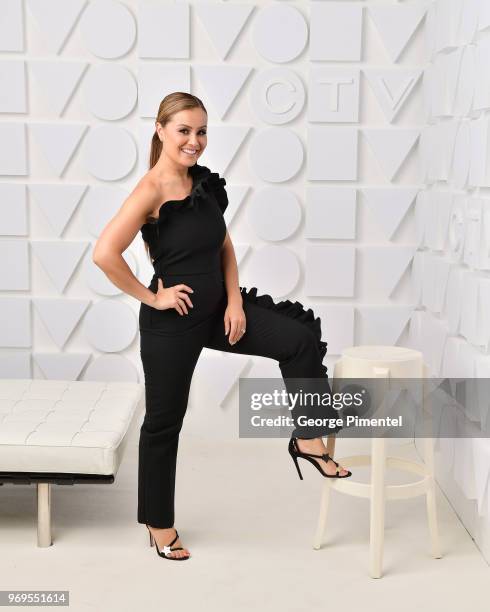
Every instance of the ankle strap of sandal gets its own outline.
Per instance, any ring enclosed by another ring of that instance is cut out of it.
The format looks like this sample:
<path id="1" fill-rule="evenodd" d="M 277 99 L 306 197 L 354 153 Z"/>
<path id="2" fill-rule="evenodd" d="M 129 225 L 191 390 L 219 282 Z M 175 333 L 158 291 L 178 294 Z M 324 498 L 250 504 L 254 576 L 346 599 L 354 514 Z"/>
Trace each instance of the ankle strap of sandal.
<path id="1" fill-rule="evenodd" d="M 309 453 L 302 452 L 299 448 L 295 439 L 294 442 L 297 450 L 299 454 L 306 456 L 317 458 L 320 458 L 326 461 L 327 461 L 331 458 L 328 453 L 323 453 L 325 454 L 320 455 Z"/>
<path id="2" fill-rule="evenodd" d="M 316 458 L 320 458 L 327 462 L 327 461 L 331 459 L 331 458 L 328 453 L 325 453 L 321 455 L 314 454 L 308 453 L 302 453 L 300 450 L 300 453 L 306 456 L 314 457 Z"/>

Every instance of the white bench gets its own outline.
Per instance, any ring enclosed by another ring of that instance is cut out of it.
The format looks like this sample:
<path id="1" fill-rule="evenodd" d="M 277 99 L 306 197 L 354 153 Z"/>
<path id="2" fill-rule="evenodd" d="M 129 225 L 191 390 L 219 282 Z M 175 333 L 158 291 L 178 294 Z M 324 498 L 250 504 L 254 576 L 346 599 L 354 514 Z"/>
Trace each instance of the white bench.
<path id="1" fill-rule="evenodd" d="M 130 382 L 105 382 L 19 379 L 0 379 L 0 483 L 37 484 L 38 526 L 38 546 L 44 547 L 52 545 L 50 506 L 51 484 L 72 485 L 78 483 L 113 484 L 124 453 L 128 431 L 144 400 L 144 385 Z"/>

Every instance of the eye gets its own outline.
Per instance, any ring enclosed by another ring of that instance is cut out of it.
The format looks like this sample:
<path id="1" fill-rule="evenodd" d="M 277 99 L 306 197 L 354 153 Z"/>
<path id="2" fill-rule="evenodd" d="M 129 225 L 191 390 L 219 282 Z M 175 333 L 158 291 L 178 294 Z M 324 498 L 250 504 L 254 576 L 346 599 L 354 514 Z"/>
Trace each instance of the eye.
<path id="1" fill-rule="evenodd" d="M 183 128 L 179 131 L 183 133 L 188 131 L 188 129 L 187 128 Z M 204 130 L 200 130 L 199 134 L 206 135 L 206 131 Z"/>

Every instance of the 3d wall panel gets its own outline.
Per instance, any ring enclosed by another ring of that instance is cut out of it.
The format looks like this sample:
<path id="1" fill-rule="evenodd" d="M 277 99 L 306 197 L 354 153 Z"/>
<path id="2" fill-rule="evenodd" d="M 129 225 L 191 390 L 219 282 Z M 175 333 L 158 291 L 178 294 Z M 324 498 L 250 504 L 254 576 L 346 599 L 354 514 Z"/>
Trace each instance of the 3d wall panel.
<path id="1" fill-rule="evenodd" d="M 424 106 L 427 118 L 421 130 L 422 185 L 416 201 L 417 250 L 412 271 L 412 278 L 417 309 L 411 316 L 409 343 L 423 351 L 433 375 L 443 377 L 486 378 L 490 375 L 489 335 L 490 239 L 490 147 L 488 125 L 490 110 L 490 14 L 488 1 L 436 0 L 429 3 L 426 22 L 427 45 L 429 56 L 423 80 Z M 462 440 L 437 440 L 436 451 L 437 468 L 449 499 L 486 557 L 490 560 L 490 470 L 488 438 Z M 488 397 L 479 397 L 478 415 L 470 417 L 485 428 L 488 412 Z M 474 475 L 475 487 L 467 488 L 467 474 Z"/>

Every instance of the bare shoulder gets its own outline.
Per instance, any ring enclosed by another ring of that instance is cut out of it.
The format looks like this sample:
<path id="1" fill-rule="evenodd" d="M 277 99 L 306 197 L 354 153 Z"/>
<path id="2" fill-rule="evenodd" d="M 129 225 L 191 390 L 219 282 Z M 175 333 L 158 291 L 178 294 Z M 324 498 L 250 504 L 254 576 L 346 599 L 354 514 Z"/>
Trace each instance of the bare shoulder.
<path id="1" fill-rule="evenodd" d="M 138 182 L 115 215 L 104 228 L 94 248 L 93 259 L 102 261 L 116 254 L 121 254 L 126 250 L 158 204 L 159 200 L 159 191 L 150 179 L 145 175 Z"/>
<path id="2" fill-rule="evenodd" d="M 159 206 L 161 193 L 157 184 L 151 175 L 147 173 L 140 179 L 125 201 L 123 206 L 127 208 L 131 208 L 132 212 L 139 217 L 142 223 L 146 221 L 148 217 L 151 217 L 153 212 Z"/>

